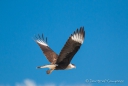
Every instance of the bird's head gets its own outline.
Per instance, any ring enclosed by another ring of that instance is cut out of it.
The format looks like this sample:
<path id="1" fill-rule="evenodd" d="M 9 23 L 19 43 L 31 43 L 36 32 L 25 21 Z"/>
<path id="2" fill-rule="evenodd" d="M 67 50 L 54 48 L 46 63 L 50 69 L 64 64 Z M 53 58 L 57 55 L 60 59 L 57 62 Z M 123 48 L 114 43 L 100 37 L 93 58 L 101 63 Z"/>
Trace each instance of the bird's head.
<path id="1" fill-rule="evenodd" d="M 77 67 L 73 64 L 71 64 L 71 68 L 75 68 Z"/>

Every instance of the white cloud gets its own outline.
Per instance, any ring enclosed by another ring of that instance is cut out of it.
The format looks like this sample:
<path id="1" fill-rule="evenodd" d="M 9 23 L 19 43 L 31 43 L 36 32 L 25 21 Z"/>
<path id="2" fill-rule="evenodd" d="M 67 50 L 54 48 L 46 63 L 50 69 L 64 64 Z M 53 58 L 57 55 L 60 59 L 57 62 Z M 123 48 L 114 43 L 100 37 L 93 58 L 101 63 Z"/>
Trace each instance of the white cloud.
<path id="1" fill-rule="evenodd" d="M 16 83 L 16 86 L 37 86 L 35 82 L 34 81 L 29 79 L 25 79 L 23 83 Z"/>
<path id="2" fill-rule="evenodd" d="M 7 85 L 0 84 L 0 86 L 11 86 L 7 84 Z"/>
<path id="3" fill-rule="evenodd" d="M 53 83 L 39 84 L 38 84 L 34 81 L 29 79 L 25 79 L 22 83 L 17 82 L 15 85 L 16 86 L 93 86 L 89 84 L 60 84 L 58 85 Z M 11 86 L 9 85 L 8 85 L 0 84 L 0 86 Z"/>
<path id="4" fill-rule="evenodd" d="M 58 85 L 61 86 L 93 86 L 89 84 L 60 84 L 62 85 Z"/>
<path id="5" fill-rule="evenodd" d="M 56 86 L 56 85 L 52 83 L 50 84 L 45 84 L 41 86 Z"/>
<path id="6" fill-rule="evenodd" d="M 52 83 L 46 84 L 36 84 L 36 82 L 32 80 L 28 79 L 26 79 L 22 82 L 24 83 L 16 83 L 16 85 L 14 86 L 56 86 L 56 85 Z"/>
<path id="7" fill-rule="evenodd" d="M 31 80 L 28 79 L 24 81 L 26 85 L 27 86 L 36 86 L 35 82 Z"/>

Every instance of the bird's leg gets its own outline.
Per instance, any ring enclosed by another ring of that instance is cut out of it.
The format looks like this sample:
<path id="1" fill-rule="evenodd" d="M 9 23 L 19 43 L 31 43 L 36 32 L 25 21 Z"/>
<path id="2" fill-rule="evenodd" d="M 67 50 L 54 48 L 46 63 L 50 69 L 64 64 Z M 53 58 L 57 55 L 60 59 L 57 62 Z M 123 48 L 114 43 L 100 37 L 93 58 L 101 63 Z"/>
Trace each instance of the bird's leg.
<path id="1" fill-rule="evenodd" d="M 47 70 L 46 73 L 49 74 L 55 69 L 49 69 L 51 70 Z"/>

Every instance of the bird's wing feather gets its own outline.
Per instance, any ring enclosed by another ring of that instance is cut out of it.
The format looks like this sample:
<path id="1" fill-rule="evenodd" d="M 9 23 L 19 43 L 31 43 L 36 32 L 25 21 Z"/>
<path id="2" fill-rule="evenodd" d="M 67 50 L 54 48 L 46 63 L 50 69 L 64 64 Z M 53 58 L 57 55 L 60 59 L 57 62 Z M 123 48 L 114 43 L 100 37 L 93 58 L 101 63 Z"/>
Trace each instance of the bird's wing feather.
<path id="1" fill-rule="evenodd" d="M 56 64 L 63 63 L 61 64 L 65 63 L 63 64 L 67 63 L 67 66 L 69 64 L 73 57 L 79 49 L 82 44 L 83 43 L 85 34 L 84 27 L 81 27 L 78 31 L 78 29 L 72 34 L 71 35 L 62 49 L 59 55 L 56 63 L 58 63 Z"/>
<path id="2" fill-rule="evenodd" d="M 47 41 L 47 37 L 45 41 L 43 35 L 43 33 L 41 37 L 39 34 L 37 38 L 37 36 L 35 36 L 36 39 L 35 40 L 36 42 L 40 47 L 46 57 L 51 64 L 55 64 L 58 57 L 58 55 L 48 46 Z"/>

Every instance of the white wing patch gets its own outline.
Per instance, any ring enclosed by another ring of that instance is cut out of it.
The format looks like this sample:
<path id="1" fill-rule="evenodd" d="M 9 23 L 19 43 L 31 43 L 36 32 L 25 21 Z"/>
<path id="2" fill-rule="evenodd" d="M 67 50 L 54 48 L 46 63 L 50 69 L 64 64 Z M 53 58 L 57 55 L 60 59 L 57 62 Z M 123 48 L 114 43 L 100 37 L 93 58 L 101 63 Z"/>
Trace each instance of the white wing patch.
<path id="1" fill-rule="evenodd" d="M 84 40 L 83 34 L 77 33 L 75 33 L 71 36 L 72 40 L 73 40 L 82 44 Z"/>
<path id="2" fill-rule="evenodd" d="M 44 41 L 40 39 L 37 39 L 36 42 L 42 45 L 47 46 L 49 45 Z"/>
<path id="3" fill-rule="evenodd" d="M 35 36 L 35 41 L 39 44 L 46 46 L 48 46 L 47 41 L 47 36 L 45 40 L 43 35 L 43 33 L 41 37 L 38 33 L 38 36 Z"/>

